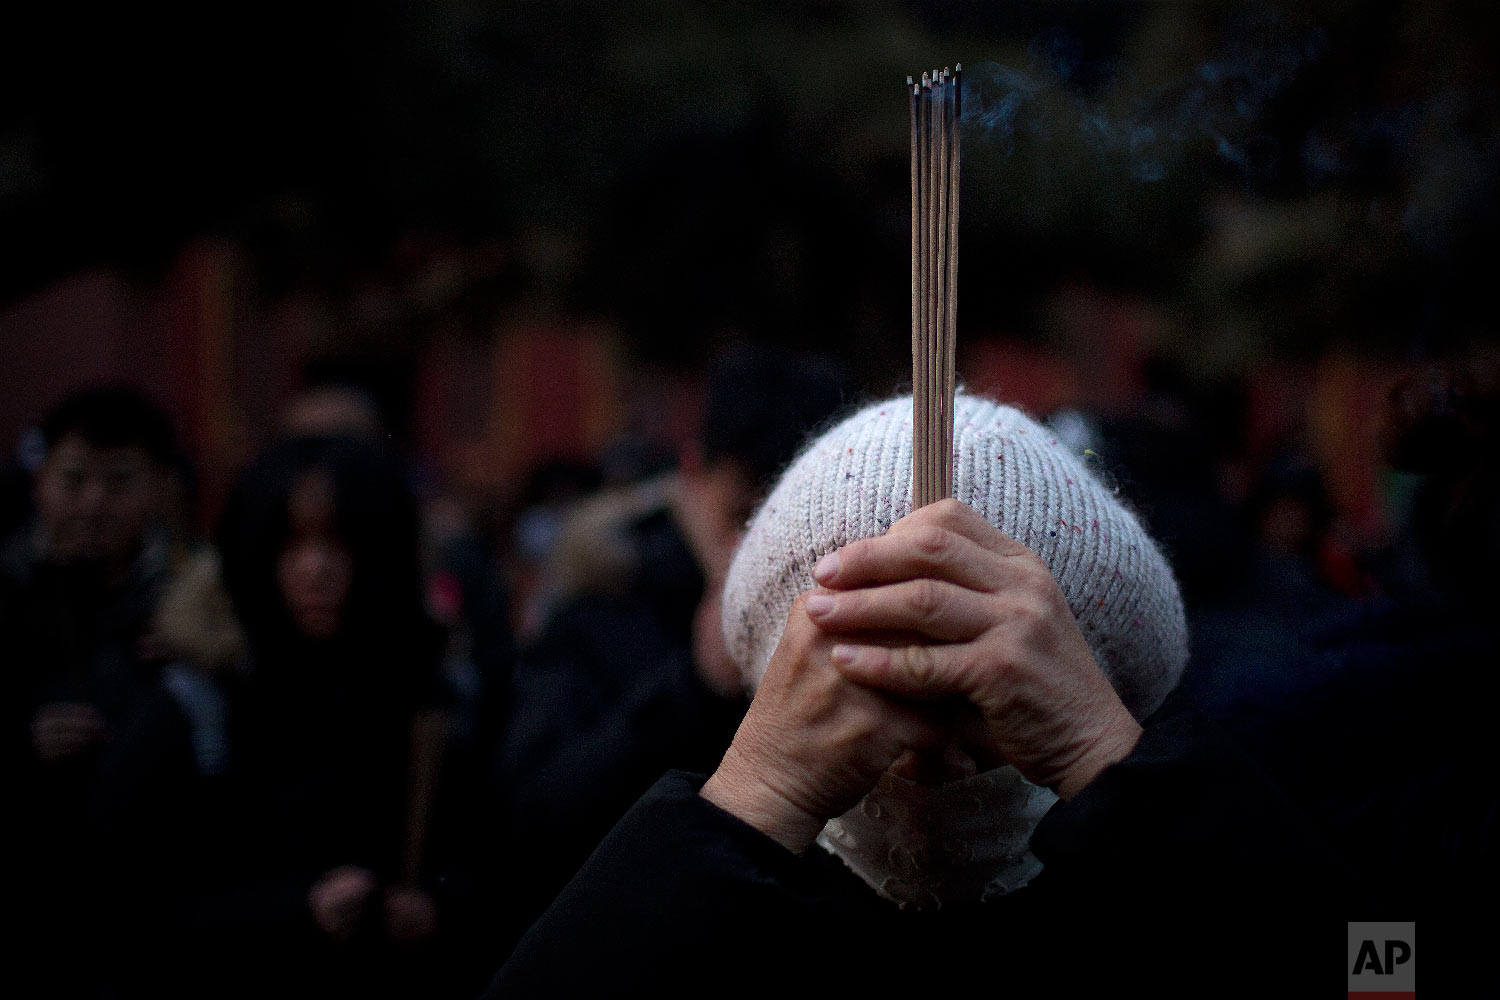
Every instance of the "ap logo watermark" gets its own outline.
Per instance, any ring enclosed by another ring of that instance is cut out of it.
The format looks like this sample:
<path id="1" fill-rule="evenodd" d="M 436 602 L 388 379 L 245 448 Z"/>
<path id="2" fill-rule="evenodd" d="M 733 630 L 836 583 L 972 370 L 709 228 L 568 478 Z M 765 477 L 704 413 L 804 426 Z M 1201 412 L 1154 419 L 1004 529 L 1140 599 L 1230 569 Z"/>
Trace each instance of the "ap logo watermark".
<path id="1" fill-rule="evenodd" d="M 1393 1000 L 1398 997 L 1414 997 L 1416 953 L 1415 922 L 1349 922 L 1348 927 L 1348 990 L 1350 998 L 1365 997 Z"/>

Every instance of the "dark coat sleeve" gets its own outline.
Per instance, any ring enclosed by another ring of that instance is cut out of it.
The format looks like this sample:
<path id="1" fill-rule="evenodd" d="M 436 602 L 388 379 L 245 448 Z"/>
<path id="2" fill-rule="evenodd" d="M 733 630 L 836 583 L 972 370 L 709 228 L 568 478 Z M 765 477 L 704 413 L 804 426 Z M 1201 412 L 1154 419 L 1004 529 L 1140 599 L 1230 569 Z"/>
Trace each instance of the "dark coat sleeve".
<path id="1" fill-rule="evenodd" d="M 1343 973 L 1346 921 L 1364 905 L 1358 882 L 1281 792 L 1218 731 L 1191 711 L 1172 705 L 1150 721 L 1136 751 L 1071 801 L 1054 806 L 1032 840 L 1047 867 L 1032 886 L 999 900 L 933 916 L 902 913 L 868 893 L 868 907 L 852 907 L 815 849 L 801 859 L 696 795 L 703 779 L 675 772 L 660 782 L 628 813 L 521 943 L 492 985 L 490 996 L 625 995 L 644 989 L 681 988 L 731 969 L 732 985 L 822 982 L 885 985 L 1008 965 L 1010 980 L 1079 988 L 1135 981 L 1160 993 L 1177 984 L 1212 984 L 1223 966 L 1243 983 L 1248 962 L 1271 984 L 1284 974 L 1337 986 Z"/>
<path id="2" fill-rule="evenodd" d="M 668 770 L 706 771 L 715 768 L 741 717 L 746 702 L 714 696 L 696 677 L 689 650 L 673 640 L 650 613 L 626 600 L 579 600 L 562 611 L 544 642 L 517 665 L 510 691 L 510 717 L 493 758 L 491 773 L 496 791 L 498 829 L 509 854 L 528 859 L 519 870 L 502 859 L 488 876 L 505 887 L 505 899 L 498 900 L 511 942 L 542 913 L 625 812 Z"/>
<path id="3" fill-rule="evenodd" d="M 782 943 L 797 939 L 799 917 L 817 911 L 825 895 L 816 869 L 756 830 L 698 796 L 704 777 L 675 771 L 664 776 L 622 817 L 576 876 L 521 941 L 489 990 L 490 997 L 625 995 L 644 989 L 694 983 L 698 976 L 744 966 L 769 930 Z"/>
<path id="4" fill-rule="evenodd" d="M 1032 847 L 1045 866 L 1032 889 L 1047 901 L 1044 918 L 1067 922 L 1067 930 L 1109 967 L 1138 971 L 1143 988 L 1162 988 L 1171 983 L 1187 989 L 1231 981 L 1241 988 L 1257 982 L 1269 989 L 1344 989 L 1347 922 L 1360 919 L 1393 919 L 1325 833 L 1224 732 L 1185 703 L 1174 699 L 1151 719 L 1131 756 L 1107 769 L 1074 799 L 1054 806 L 1032 837 Z M 1156 956 L 1142 969 L 1141 955 Z"/>
<path id="5" fill-rule="evenodd" d="M 1033 849 L 1057 878 L 1097 880 L 1105 874 L 1129 869 L 1151 874 L 1150 881 L 1183 896 L 1236 893 L 1246 901 L 1283 898 L 1286 893 L 1323 899 L 1347 899 L 1361 892 L 1359 880 L 1314 825 L 1271 779 L 1216 726 L 1184 703 L 1170 704 L 1149 721 L 1137 746 L 1126 759 L 1104 771 L 1074 799 L 1054 806 L 1031 839 Z"/>

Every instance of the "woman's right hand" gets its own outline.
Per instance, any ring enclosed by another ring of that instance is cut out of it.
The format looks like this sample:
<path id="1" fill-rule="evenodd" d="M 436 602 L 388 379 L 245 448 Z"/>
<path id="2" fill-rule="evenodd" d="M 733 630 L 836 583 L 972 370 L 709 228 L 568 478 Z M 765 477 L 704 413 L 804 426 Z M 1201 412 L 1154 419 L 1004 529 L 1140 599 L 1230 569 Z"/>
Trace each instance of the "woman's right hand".
<path id="1" fill-rule="evenodd" d="M 908 751 L 929 752 L 943 748 L 950 736 L 933 705 L 918 708 L 846 678 L 829 660 L 834 639 L 819 629 L 808 615 L 805 594 L 794 602 L 784 631 L 752 703 L 721 764 L 701 789 L 701 796 L 781 843 L 795 854 L 803 852 L 828 820 L 852 808 L 875 784 L 881 774 Z"/>

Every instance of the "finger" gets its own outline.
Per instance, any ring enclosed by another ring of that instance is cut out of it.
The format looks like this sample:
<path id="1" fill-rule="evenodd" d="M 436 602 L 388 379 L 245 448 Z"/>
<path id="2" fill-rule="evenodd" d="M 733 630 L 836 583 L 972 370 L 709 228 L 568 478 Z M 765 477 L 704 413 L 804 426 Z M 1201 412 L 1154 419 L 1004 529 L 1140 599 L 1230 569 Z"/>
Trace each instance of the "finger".
<path id="1" fill-rule="evenodd" d="M 906 750 L 929 752 L 942 748 L 952 738 L 951 705 L 933 703 L 930 699 L 905 699 L 868 686 L 851 684 L 848 679 L 833 672 L 845 690 L 844 694 L 846 718 L 857 716 L 858 720 L 849 722 L 844 730 L 845 737 L 857 732 L 854 742 L 872 738 L 889 754 L 878 769 L 882 770 Z"/>
<path id="2" fill-rule="evenodd" d="M 812 621 L 807 611 L 807 601 L 817 591 L 809 591 L 796 596 L 788 612 L 787 620 L 783 628 L 783 638 L 791 637 L 796 638 L 804 634 L 810 637 L 816 634 Z"/>
<path id="3" fill-rule="evenodd" d="M 964 537 L 1000 556 L 1014 556 L 1028 554 L 1031 550 L 992 525 L 977 511 L 957 499 L 947 498 L 919 509 L 896 523 L 888 533 L 900 534 L 927 526 L 936 526 Z"/>
<path id="4" fill-rule="evenodd" d="M 939 699 L 952 695 L 967 695 L 965 679 L 953 657 L 953 647 L 929 645 L 914 645 L 890 648 L 877 646 L 842 643 L 833 647 L 829 658 L 844 677 L 856 683 L 902 697 L 925 700 Z"/>
<path id="5" fill-rule="evenodd" d="M 916 524 L 903 531 L 856 541 L 823 557 L 814 569 L 813 578 L 826 588 L 842 590 L 922 578 L 940 579 L 977 590 L 994 590 L 1004 582 L 1004 567 L 993 553 L 969 538 L 935 524 Z"/>
<path id="6" fill-rule="evenodd" d="M 943 642 L 961 642 L 973 639 L 994 625 L 998 604 L 986 595 L 951 583 L 929 579 L 917 579 L 889 585 L 839 592 L 812 593 L 806 600 L 808 615 L 826 632 L 883 632 L 898 631 Z"/>

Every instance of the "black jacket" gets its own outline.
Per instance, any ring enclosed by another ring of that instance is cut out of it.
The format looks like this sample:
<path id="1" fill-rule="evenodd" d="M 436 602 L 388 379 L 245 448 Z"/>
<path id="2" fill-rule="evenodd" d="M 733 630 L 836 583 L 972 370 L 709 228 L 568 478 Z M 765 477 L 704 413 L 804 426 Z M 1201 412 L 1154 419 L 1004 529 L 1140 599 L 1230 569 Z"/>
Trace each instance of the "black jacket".
<path id="1" fill-rule="evenodd" d="M 1053 807 L 1033 837 L 1033 849 L 1047 867 L 1029 887 L 994 902 L 928 913 L 906 912 L 880 899 L 817 847 L 799 858 L 697 795 L 703 779 L 677 771 L 666 776 L 626 815 L 520 945 L 491 986 L 489 997 L 679 994 L 694 986 L 722 995 L 836 989 L 846 996 L 887 995 L 906 985 L 935 996 L 940 987 L 983 985 L 991 995 L 1081 995 L 1080 989 L 1140 987 L 1150 995 L 1217 995 L 1258 984 L 1291 993 L 1337 991 L 1344 980 L 1345 925 L 1376 905 L 1313 825 L 1249 759 L 1198 714 L 1173 701 L 1153 718 L 1136 750 L 1073 800 Z"/>

